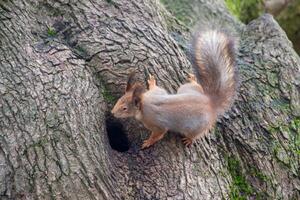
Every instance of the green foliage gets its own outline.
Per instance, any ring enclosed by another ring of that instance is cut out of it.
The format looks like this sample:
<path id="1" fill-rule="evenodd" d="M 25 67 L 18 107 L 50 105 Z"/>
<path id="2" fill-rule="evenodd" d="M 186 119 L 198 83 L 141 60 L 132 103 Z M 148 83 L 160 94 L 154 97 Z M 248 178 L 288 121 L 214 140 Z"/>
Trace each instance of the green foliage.
<path id="1" fill-rule="evenodd" d="M 105 84 L 105 82 L 102 77 L 101 77 L 99 73 L 98 76 L 94 77 L 97 79 L 98 83 L 100 83 L 99 88 L 100 88 L 100 92 L 102 95 L 102 96 L 106 102 L 106 103 L 110 104 L 114 104 L 117 100 L 117 98 L 116 98 Z"/>
<path id="2" fill-rule="evenodd" d="M 102 91 L 102 95 L 106 102 L 111 103 L 117 102 L 115 101 L 118 99 L 115 98 L 107 88 L 103 88 Z"/>
<path id="3" fill-rule="evenodd" d="M 300 152 L 300 117 L 296 117 L 293 119 L 288 123 L 281 123 L 279 122 L 275 124 L 268 127 L 268 131 L 274 136 L 285 135 L 288 137 L 287 140 L 283 141 L 280 144 L 278 141 L 274 142 L 272 148 L 274 156 L 278 162 L 282 163 L 283 164 L 294 172 L 294 174 L 298 174 L 299 172 L 299 164 L 300 164 L 297 159 L 298 156 L 299 158 Z"/>
<path id="4" fill-rule="evenodd" d="M 229 9 L 231 13 L 239 19 L 240 19 L 241 13 L 241 0 L 225 0 L 226 5 L 228 9 Z"/>
<path id="5" fill-rule="evenodd" d="M 49 27 L 47 31 L 47 33 L 49 37 L 53 37 L 56 36 L 57 33 L 55 29 L 51 27 Z"/>
<path id="6" fill-rule="evenodd" d="M 263 11 L 262 6 L 262 0 L 225 0 L 226 5 L 233 15 L 235 16 L 240 20 L 245 23 L 247 23 L 261 15 Z"/>
<path id="7" fill-rule="evenodd" d="M 253 166 L 250 166 L 249 171 L 248 169 L 248 174 L 251 176 L 256 178 L 259 179 L 260 182 L 267 182 L 271 180 L 271 178 L 264 174 L 260 170 Z"/>
<path id="8" fill-rule="evenodd" d="M 246 197 L 250 195 L 253 193 L 253 189 L 252 188 L 247 181 L 245 176 L 243 173 L 242 168 L 240 164 L 239 160 L 233 157 L 228 157 L 227 160 L 228 170 L 232 178 L 232 184 L 230 187 L 230 193 L 229 195 L 230 199 L 235 200 L 245 200 L 248 198 Z"/>

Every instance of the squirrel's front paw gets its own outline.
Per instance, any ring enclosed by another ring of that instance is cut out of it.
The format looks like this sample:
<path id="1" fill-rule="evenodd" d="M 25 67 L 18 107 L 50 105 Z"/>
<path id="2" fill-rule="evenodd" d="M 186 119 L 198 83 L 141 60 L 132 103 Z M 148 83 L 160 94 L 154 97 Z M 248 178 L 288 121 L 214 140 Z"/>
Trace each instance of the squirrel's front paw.
<path id="1" fill-rule="evenodd" d="M 151 89 L 156 86 L 156 81 L 154 77 L 155 76 L 149 75 L 149 78 L 147 82 L 148 82 L 149 88 L 150 89 Z"/>
<path id="2" fill-rule="evenodd" d="M 188 73 L 188 81 L 191 82 L 196 82 L 196 78 L 194 74 Z"/>
<path id="3" fill-rule="evenodd" d="M 145 139 L 141 148 L 142 149 L 148 148 L 149 147 L 153 144 L 152 140 L 148 139 L 146 141 Z"/>

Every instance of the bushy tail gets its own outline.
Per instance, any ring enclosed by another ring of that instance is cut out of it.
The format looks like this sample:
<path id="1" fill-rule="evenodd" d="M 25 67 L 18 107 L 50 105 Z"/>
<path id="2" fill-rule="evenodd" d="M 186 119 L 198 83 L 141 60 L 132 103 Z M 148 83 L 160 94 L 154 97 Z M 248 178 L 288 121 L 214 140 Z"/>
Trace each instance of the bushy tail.
<path id="1" fill-rule="evenodd" d="M 223 114 L 230 106 L 233 101 L 235 95 L 236 87 L 235 55 L 235 40 L 230 36 L 226 33 L 218 30 L 208 30 L 206 31 L 200 32 L 194 37 L 194 41 L 192 43 L 193 47 L 192 52 L 193 63 L 195 71 L 195 75 L 202 86 L 206 95 L 208 95 L 211 99 L 213 106 L 216 110 L 217 114 Z"/>

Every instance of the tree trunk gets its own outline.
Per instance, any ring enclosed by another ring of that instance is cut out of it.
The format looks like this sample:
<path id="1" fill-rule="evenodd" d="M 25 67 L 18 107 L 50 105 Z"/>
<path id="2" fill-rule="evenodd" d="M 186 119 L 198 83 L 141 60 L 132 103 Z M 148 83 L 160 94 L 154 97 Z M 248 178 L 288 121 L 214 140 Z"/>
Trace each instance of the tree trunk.
<path id="1" fill-rule="evenodd" d="M 145 82 L 148 72 L 156 76 L 159 85 L 172 92 L 185 80 L 186 72 L 191 71 L 189 62 L 181 46 L 186 47 L 188 27 L 183 26 L 156 1 L 105 0 L 89 0 L 75 1 L 14 0 L 0 2 L 0 199 L 187 199 L 234 199 L 239 197 L 251 199 L 300 199 L 300 193 L 300 115 L 299 78 L 300 59 L 294 51 L 285 34 L 270 15 L 265 15 L 246 26 L 231 18 L 226 25 L 237 28 L 241 38 L 238 66 L 240 73 L 240 86 L 237 99 L 232 109 L 220 120 L 212 133 L 188 149 L 183 146 L 178 135 L 169 132 L 163 140 L 146 150 L 140 150 L 142 140 L 147 138 L 148 132 L 142 125 L 134 120 L 116 120 L 110 117 L 109 112 L 116 98 L 122 95 L 128 72 L 134 69 L 139 73 L 138 79 Z M 203 11 L 203 18 L 222 18 L 222 13 L 228 14 L 221 1 L 213 2 L 202 0 L 192 5 Z"/>

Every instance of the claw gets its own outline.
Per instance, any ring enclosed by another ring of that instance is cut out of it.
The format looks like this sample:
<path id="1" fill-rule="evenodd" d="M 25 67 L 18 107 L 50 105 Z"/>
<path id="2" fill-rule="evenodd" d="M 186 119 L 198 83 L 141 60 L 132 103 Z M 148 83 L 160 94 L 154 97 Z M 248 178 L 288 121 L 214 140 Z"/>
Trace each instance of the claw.
<path id="1" fill-rule="evenodd" d="M 183 144 L 187 147 L 190 147 L 193 142 L 193 140 L 189 138 L 186 137 L 182 139 Z"/>
<path id="2" fill-rule="evenodd" d="M 155 76 L 149 75 L 149 78 L 147 82 L 148 82 L 149 88 L 150 89 L 151 89 L 156 86 L 156 81 L 154 77 Z"/>
<path id="3" fill-rule="evenodd" d="M 151 146 L 152 145 L 152 141 L 148 139 L 146 140 L 144 140 L 143 144 L 141 148 L 141 149 L 145 149 Z"/>
<path id="4" fill-rule="evenodd" d="M 188 73 L 188 77 L 189 75 L 188 80 L 191 82 L 196 82 L 196 78 L 194 74 Z"/>

